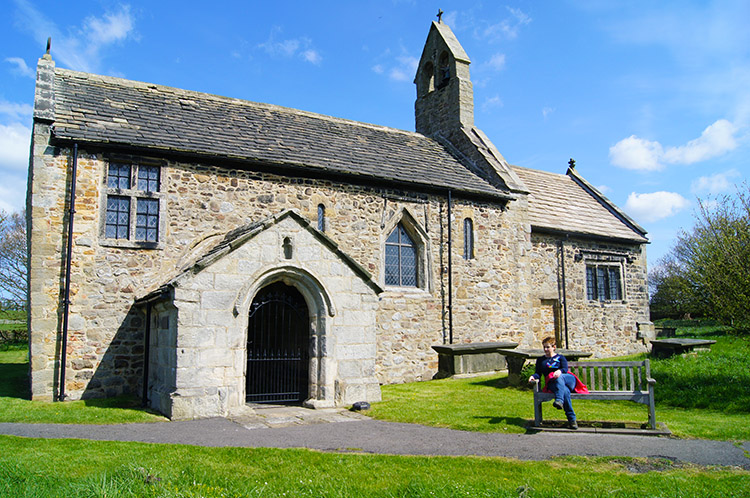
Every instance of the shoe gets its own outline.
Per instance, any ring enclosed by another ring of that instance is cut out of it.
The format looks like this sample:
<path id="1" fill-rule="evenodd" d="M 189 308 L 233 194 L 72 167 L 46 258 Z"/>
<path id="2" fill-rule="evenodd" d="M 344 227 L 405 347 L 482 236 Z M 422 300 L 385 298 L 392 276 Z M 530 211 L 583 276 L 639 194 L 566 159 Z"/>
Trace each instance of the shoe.
<path id="1" fill-rule="evenodd" d="M 578 425 L 576 421 L 574 419 L 573 421 L 569 421 L 568 425 L 570 429 L 576 430 L 578 429 Z"/>
<path id="2" fill-rule="evenodd" d="M 553 403 L 553 405 L 556 409 L 560 410 L 563 409 L 563 406 L 561 402 L 557 400 L 556 399 Z"/>

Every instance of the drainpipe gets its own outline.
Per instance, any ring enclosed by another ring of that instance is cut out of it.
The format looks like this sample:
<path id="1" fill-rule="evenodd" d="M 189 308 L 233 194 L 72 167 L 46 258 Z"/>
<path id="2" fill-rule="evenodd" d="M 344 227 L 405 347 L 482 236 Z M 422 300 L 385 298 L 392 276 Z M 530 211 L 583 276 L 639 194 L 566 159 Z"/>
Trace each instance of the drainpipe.
<path id="1" fill-rule="evenodd" d="M 566 291 L 565 263 L 565 252 L 564 241 L 561 239 L 559 243 L 561 259 L 562 287 L 563 311 L 564 321 L 565 343 L 565 348 L 569 349 L 568 320 Z M 566 234 L 566 239 L 568 237 Z"/>
<path id="2" fill-rule="evenodd" d="M 441 316 L 442 344 L 447 344 L 448 338 L 446 324 L 446 296 L 445 287 L 443 279 L 446 269 L 444 262 L 444 237 L 445 237 L 444 233 L 445 229 L 442 216 L 443 212 L 442 203 L 440 209 L 440 238 L 439 236 L 440 244 L 439 256 L 440 278 L 441 310 Z"/>
<path id="3" fill-rule="evenodd" d="M 449 334 L 449 344 L 453 344 L 453 318 L 452 295 L 452 221 L 451 217 L 452 205 L 452 194 L 451 190 L 448 190 L 448 203 L 447 207 L 448 225 L 448 290 Z"/>
<path id="4" fill-rule="evenodd" d="M 151 324 L 152 303 L 148 302 L 146 309 L 146 324 L 144 336 L 144 353 L 143 378 L 142 407 L 146 407 L 148 403 L 148 389 L 150 346 Z"/>
<path id="5" fill-rule="evenodd" d="M 75 198 L 77 171 L 78 144 L 76 142 L 73 147 L 72 179 L 71 184 L 68 214 L 69 218 L 67 240 L 67 247 L 64 294 L 63 305 L 63 319 L 61 344 L 60 375 L 60 385 L 58 401 L 64 401 L 65 397 L 65 379 L 67 356 L 67 343 L 70 303 L 70 292 L 72 257 L 72 243 L 75 207 Z"/>

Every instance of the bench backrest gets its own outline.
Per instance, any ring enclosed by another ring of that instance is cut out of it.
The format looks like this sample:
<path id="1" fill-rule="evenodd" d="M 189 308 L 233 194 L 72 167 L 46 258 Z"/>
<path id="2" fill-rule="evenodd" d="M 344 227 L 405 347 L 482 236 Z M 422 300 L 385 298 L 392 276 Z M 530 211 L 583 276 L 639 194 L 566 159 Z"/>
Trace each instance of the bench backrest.
<path id="1" fill-rule="evenodd" d="M 607 362 L 603 361 L 569 361 L 569 370 L 575 374 L 587 386 L 590 391 L 614 391 L 647 392 L 649 388 L 646 379 L 651 378 L 649 359 L 642 361 Z"/>

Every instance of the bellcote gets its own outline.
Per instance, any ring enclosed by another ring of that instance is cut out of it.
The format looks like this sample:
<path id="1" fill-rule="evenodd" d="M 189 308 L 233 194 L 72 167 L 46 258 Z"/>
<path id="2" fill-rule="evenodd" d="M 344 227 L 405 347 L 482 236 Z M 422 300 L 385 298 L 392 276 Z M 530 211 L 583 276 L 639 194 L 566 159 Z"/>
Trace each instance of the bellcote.
<path id="1" fill-rule="evenodd" d="M 416 122 L 416 131 L 427 136 L 440 135 L 448 139 L 462 128 L 470 129 L 474 126 L 473 105 L 473 89 L 469 73 L 470 59 L 447 24 L 433 21 L 431 26 L 419 64 L 414 83 L 417 88 L 417 99 L 415 104 Z"/>
<path id="2" fill-rule="evenodd" d="M 474 105 L 473 88 L 469 71 L 470 59 L 450 28 L 441 21 L 433 21 L 422 53 L 414 82 L 417 89 L 415 108 L 416 131 L 437 141 L 447 149 L 478 175 L 499 188 L 506 189 L 513 193 L 524 194 L 529 192 L 488 137 L 474 125 Z"/>

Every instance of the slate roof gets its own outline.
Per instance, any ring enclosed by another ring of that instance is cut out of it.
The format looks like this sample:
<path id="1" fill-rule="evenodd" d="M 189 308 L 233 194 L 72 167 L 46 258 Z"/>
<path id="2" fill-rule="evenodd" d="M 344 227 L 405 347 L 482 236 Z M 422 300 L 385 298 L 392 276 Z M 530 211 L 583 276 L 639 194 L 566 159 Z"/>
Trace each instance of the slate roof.
<path id="1" fill-rule="evenodd" d="M 436 141 L 417 133 L 341 119 L 283 107 L 246 101 L 168 87 L 56 68 L 54 78 L 54 135 L 55 139 L 124 147 L 167 153 L 298 168 L 317 175 L 344 175 L 354 182 L 358 179 L 392 183 L 418 190 L 452 190 L 480 196 L 507 199 L 512 197 L 505 187 L 491 184 L 473 173 Z"/>
<path id="2" fill-rule="evenodd" d="M 647 232 L 631 219 L 573 170 L 569 170 L 568 174 L 559 174 L 513 166 L 513 169 L 530 192 L 529 199 L 529 217 L 533 230 L 560 232 L 615 239 L 640 243 L 649 242 L 645 236 Z"/>

